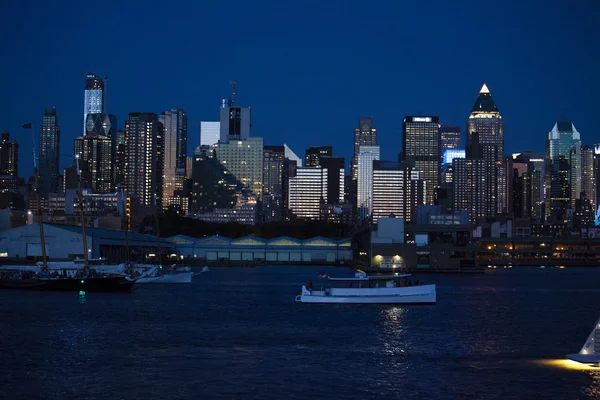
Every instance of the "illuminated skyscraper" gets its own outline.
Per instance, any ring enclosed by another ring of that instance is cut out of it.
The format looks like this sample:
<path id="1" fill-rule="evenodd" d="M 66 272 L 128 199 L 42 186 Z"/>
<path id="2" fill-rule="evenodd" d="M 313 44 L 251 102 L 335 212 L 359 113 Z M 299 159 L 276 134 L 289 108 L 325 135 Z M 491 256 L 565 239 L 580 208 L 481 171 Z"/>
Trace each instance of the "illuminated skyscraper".
<path id="1" fill-rule="evenodd" d="M 159 116 L 159 120 L 163 126 L 164 130 L 164 146 L 163 155 L 164 159 L 163 172 L 163 209 L 169 205 L 170 198 L 174 197 L 175 191 L 183 189 L 183 184 L 185 180 L 186 172 L 187 144 L 187 116 L 183 108 L 179 108 L 164 112 Z"/>
<path id="2" fill-rule="evenodd" d="M 87 114 L 99 114 L 104 112 L 104 83 L 99 77 L 89 72 L 87 74 L 85 87 L 84 108 L 84 121 L 82 134 L 85 136 L 86 132 Z"/>
<path id="3" fill-rule="evenodd" d="M 358 128 L 354 128 L 354 153 L 351 165 L 352 171 L 352 177 L 355 181 L 358 177 L 358 156 L 361 146 L 377 146 L 377 129 L 373 128 L 372 117 L 360 117 L 358 124 Z"/>
<path id="4" fill-rule="evenodd" d="M 497 201 L 497 213 L 502 213 L 506 211 L 507 205 L 507 200 L 506 169 L 504 163 L 504 133 L 503 120 L 487 86 L 484 84 L 481 89 L 468 119 L 467 124 L 467 145 L 471 145 L 474 132 L 479 135 L 479 143 L 482 145 L 494 145 L 497 149 L 497 155 L 494 161 L 496 165 L 497 170 L 497 187 L 493 189 L 492 195 Z"/>
<path id="5" fill-rule="evenodd" d="M 264 155 L 263 138 L 259 137 L 253 137 L 246 140 L 232 140 L 226 143 L 220 142 L 215 145 L 214 151 L 219 162 L 240 182 L 247 188 L 251 189 L 257 199 L 261 197 L 263 189 L 263 169 Z"/>
<path id="6" fill-rule="evenodd" d="M 285 156 L 285 151 L 284 146 L 264 146 L 263 182 L 263 193 L 262 197 L 263 211 L 263 221 L 268 222 L 280 220 L 283 214 L 283 171 Z"/>
<path id="7" fill-rule="evenodd" d="M 380 146 L 360 146 L 357 161 L 357 172 L 358 176 L 357 183 L 357 208 L 361 219 L 367 219 L 371 216 L 372 206 L 373 182 L 373 162 L 380 159 Z"/>
<path id="8" fill-rule="evenodd" d="M 305 167 L 315 167 L 320 166 L 320 157 L 332 157 L 332 146 L 311 146 L 306 150 L 305 157 Z"/>
<path id="9" fill-rule="evenodd" d="M 546 144 L 546 217 L 551 215 L 560 219 L 566 217 L 563 215 L 559 215 L 558 209 L 565 211 L 568 208 L 575 208 L 575 202 L 579 198 L 581 191 L 581 139 L 580 134 L 571 122 L 567 121 L 558 121 L 548 134 Z M 564 204 L 564 187 L 565 183 L 564 178 L 569 188 L 569 192 L 567 205 Z M 564 175 L 565 165 L 568 165 L 568 173 L 565 179 Z M 561 159 L 559 165 L 553 166 L 559 159 Z M 555 188 L 551 187 L 556 184 L 561 187 Z M 554 195 L 560 195 L 556 198 L 553 198 Z"/>
<path id="10" fill-rule="evenodd" d="M 45 197 L 50 193 L 55 193 L 59 188 L 59 165 L 60 127 L 58 123 L 57 113 L 55 108 L 46 108 L 44 114 L 42 125 L 40 126 L 39 155 L 39 182 L 40 194 Z"/>
<path id="11" fill-rule="evenodd" d="M 455 149 L 459 149 L 461 136 L 460 131 L 460 127 L 456 126 L 452 126 L 442 125 L 440 128 L 440 154 L 443 155 L 446 150 Z"/>
<path id="12" fill-rule="evenodd" d="M 439 139 L 439 118 L 436 116 L 406 116 L 403 121 L 402 139 L 403 143 L 402 160 L 411 162 L 416 170 L 420 171 L 420 178 L 426 182 L 426 204 L 434 204 L 436 197 L 436 192 L 439 182 L 439 178 L 441 155 L 439 151 L 440 140 Z"/>
<path id="13" fill-rule="evenodd" d="M 0 147 L 0 175 L 11 175 L 18 178 L 18 145 L 16 141 L 10 141 L 10 137 L 9 132 L 2 132 L 1 136 Z"/>
<path id="14" fill-rule="evenodd" d="M 596 209 L 596 189 L 597 191 L 596 182 L 595 157 L 593 148 L 587 145 L 581 147 L 581 158 L 582 162 L 581 171 L 581 192 L 585 193 L 585 197 L 589 204 L 592 205 L 594 210 Z"/>
<path id="15" fill-rule="evenodd" d="M 147 207 L 154 207 L 154 195 L 156 194 L 156 204 L 160 207 L 162 203 L 162 196 L 163 156 L 162 152 L 163 146 L 163 125 L 159 122 L 158 117 L 155 113 L 130 113 L 129 118 L 125 123 L 125 188 L 129 194 L 138 198 L 141 204 Z"/>
<path id="16" fill-rule="evenodd" d="M 327 169 L 319 167 L 298 167 L 295 171 L 295 176 L 289 178 L 289 209 L 297 218 L 301 219 L 316 220 L 321 218 L 321 205 L 324 204 L 327 194 Z M 341 195 L 343 196 L 343 190 Z"/>
<path id="17" fill-rule="evenodd" d="M 85 136 L 77 137 L 74 142 L 74 155 L 79 156 L 80 160 L 85 162 L 88 170 L 86 177 L 88 181 L 88 187 L 92 189 L 94 193 L 99 194 L 107 193 L 113 190 L 113 172 L 114 160 L 113 137 L 117 128 L 116 116 L 108 114 L 101 113 L 99 114 L 88 114 L 86 124 L 86 132 Z"/>

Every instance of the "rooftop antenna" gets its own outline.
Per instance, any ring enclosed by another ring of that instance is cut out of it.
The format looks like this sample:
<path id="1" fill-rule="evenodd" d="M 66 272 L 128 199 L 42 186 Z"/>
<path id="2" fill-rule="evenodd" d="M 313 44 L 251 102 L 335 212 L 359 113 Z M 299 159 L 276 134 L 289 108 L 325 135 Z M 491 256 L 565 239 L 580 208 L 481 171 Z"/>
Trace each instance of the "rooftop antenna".
<path id="1" fill-rule="evenodd" d="M 232 107 L 235 105 L 236 95 L 236 91 L 237 81 L 234 80 L 230 80 L 229 83 L 231 87 L 231 96 L 230 107 Z"/>

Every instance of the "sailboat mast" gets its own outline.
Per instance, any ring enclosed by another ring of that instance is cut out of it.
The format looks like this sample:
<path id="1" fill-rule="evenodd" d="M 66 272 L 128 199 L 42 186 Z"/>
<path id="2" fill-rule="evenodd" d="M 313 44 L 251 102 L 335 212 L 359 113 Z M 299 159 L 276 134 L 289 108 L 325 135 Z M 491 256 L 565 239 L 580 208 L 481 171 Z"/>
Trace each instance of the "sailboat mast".
<path id="1" fill-rule="evenodd" d="M 76 158 L 77 167 L 78 183 L 78 196 L 80 205 L 81 215 L 82 239 L 84 254 L 84 270 L 87 276 L 89 270 L 89 258 L 88 254 L 87 241 L 85 220 L 84 203 L 82 191 L 81 178 L 81 173 L 79 163 L 79 156 L 77 153 Z"/>
<path id="2" fill-rule="evenodd" d="M 124 211 L 126 225 L 125 230 L 125 244 L 127 256 L 127 264 L 129 265 L 131 261 L 130 258 L 129 237 L 129 227 L 130 223 L 129 219 L 129 215 L 127 211 L 127 203 L 125 195 L 125 191 L 122 189 L 121 191 L 123 199 L 123 213 Z"/>
<path id="3" fill-rule="evenodd" d="M 47 257 L 45 243 L 45 239 L 43 221 L 43 213 L 41 203 L 41 199 L 39 187 L 39 175 L 37 166 L 37 162 L 35 148 L 35 139 L 33 131 L 30 123 L 28 128 L 31 129 L 32 134 L 33 154 L 34 174 L 35 178 L 34 182 L 35 190 L 37 194 L 37 199 L 39 223 L 38 222 L 40 232 L 41 246 L 42 255 L 43 263 L 43 269 L 47 268 Z"/>
<path id="4" fill-rule="evenodd" d="M 157 256 L 159 268 L 162 265 L 161 258 L 160 235 L 159 224 L 159 209 L 157 204 L 156 195 L 157 194 L 154 194 L 155 216 L 156 221 L 155 222 L 156 229 L 157 243 Z"/>

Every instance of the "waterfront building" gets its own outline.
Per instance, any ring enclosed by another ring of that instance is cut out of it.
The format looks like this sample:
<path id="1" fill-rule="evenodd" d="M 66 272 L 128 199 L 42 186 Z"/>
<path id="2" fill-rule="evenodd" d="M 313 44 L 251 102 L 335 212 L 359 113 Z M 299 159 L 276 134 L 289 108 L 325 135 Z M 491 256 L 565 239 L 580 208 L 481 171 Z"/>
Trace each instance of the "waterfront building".
<path id="1" fill-rule="evenodd" d="M 187 116 L 183 108 L 178 108 L 163 112 L 158 118 L 164 129 L 164 144 L 163 155 L 164 159 L 163 168 L 163 182 L 162 193 L 163 208 L 167 208 L 169 204 L 169 199 L 173 197 L 176 191 L 183 189 L 186 173 L 187 143 Z"/>
<path id="2" fill-rule="evenodd" d="M 99 114 L 104 112 L 104 83 L 99 77 L 88 71 L 85 84 L 84 105 L 84 114 L 82 135 L 86 136 L 86 126 L 88 121 L 87 116 L 90 114 Z"/>
<path id="3" fill-rule="evenodd" d="M 156 194 L 156 205 L 161 206 L 163 193 L 162 189 L 163 165 L 164 128 L 155 113 L 134 112 L 129 114 L 129 118 L 125 123 L 125 184 L 127 192 L 138 199 L 144 207 L 154 207 Z"/>
<path id="4" fill-rule="evenodd" d="M 6 132 L 2 132 L 0 142 L 0 175 L 11 175 L 17 178 L 18 176 L 18 143 L 14 140 L 10 142 L 10 136 L 9 132 L 4 131 Z"/>
<path id="5" fill-rule="evenodd" d="M 439 118 L 436 116 L 408 116 L 403 119 L 402 142 L 403 144 L 402 161 L 410 161 L 420 173 L 420 178 L 426 182 L 426 204 L 433 204 L 436 198 L 436 194 L 439 182 L 440 161 L 441 159 L 439 149 L 440 144 L 439 133 Z"/>
<path id="6" fill-rule="evenodd" d="M 490 195 L 496 199 L 497 205 L 494 214 L 503 213 L 507 208 L 507 199 L 506 168 L 504 164 L 504 129 L 503 120 L 487 86 L 484 84 L 481 89 L 467 121 L 467 145 L 471 144 L 475 133 L 479 135 L 479 143 L 482 145 L 492 145 L 496 147 L 496 156 L 492 161 L 498 170 L 494 174 L 496 177 L 497 186 Z"/>
<path id="7" fill-rule="evenodd" d="M 332 157 L 332 146 L 320 146 L 316 147 L 312 146 L 306 150 L 305 161 L 305 167 L 316 167 L 320 166 L 320 161 L 321 157 Z"/>
<path id="8" fill-rule="evenodd" d="M 358 178 L 358 154 L 359 156 L 361 146 L 377 146 L 377 129 L 373 127 L 372 117 L 361 117 L 358 122 L 358 127 L 354 129 L 354 152 L 351 165 L 352 179 L 357 180 Z"/>
<path id="9" fill-rule="evenodd" d="M 59 188 L 59 168 L 60 146 L 60 128 L 57 115 L 56 108 L 45 108 L 42 124 L 40 127 L 39 152 L 39 192 L 42 197 L 47 197 L 48 194 L 56 192 Z"/>
<path id="10" fill-rule="evenodd" d="M 380 159 L 380 146 L 360 146 L 357 161 L 357 208 L 361 219 L 364 220 L 368 219 L 371 215 L 372 208 L 373 174 L 373 162 Z"/>

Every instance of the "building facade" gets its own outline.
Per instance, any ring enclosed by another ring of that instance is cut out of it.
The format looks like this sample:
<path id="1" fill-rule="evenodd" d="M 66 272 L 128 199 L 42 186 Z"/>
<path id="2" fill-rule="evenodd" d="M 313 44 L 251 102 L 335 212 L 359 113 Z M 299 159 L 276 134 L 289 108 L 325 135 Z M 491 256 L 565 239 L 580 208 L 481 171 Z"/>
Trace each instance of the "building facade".
<path id="1" fill-rule="evenodd" d="M 0 175 L 11 175 L 18 178 L 18 143 L 14 140 L 10 142 L 10 136 L 9 132 L 4 131 L 6 132 L 2 132 L 0 140 Z"/>
<path id="2" fill-rule="evenodd" d="M 394 162 L 374 161 L 373 170 L 372 211 L 372 220 L 375 225 L 379 219 L 392 217 L 399 218 L 413 222 L 416 218 L 417 207 L 424 204 L 425 198 L 425 181 L 418 179 L 412 179 L 412 173 L 411 168 L 407 165 L 400 165 Z"/>
<path id="3" fill-rule="evenodd" d="M 251 122 L 251 112 L 250 108 L 244 108 L 232 106 L 228 106 L 220 108 L 220 143 L 227 143 L 231 140 L 232 141 L 246 140 L 250 138 Z"/>
<path id="4" fill-rule="evenodd" d="M 264 146 L 263 182 L 262 207 L 263 222 L 269 222 L 281 220 L 283 213 L 283 172 L 285 156 L 285 151 L 284 146 Z"/>
<path id="5" fill-rule="evenodd" d="M 86 135 L 87 116 L 90 114 L 98 114 L 104 112 L 104 83 L 99 77 L 88 71 L 86 78 L 84 100 L 84 110 L 83 129 L 82 134 Z"/>
<path id="6" fill-rule="evenodd" d="M 305 157 L 305 167 L 316 167 L 320 166 L 320 161 L 321 157 L 332 157 L 333 153 L 332 146 L 311 146 L 306 150 Z"/>
<path id="7" fill-rule="evenodd" d="M 59 190 L 59 178 L 60 134 L 60 128 L 57 115 L 56 108 L 45 108 L 42 124 L 40 127 L 39 154 L 39 191 L 40 195 L 46 198 L 49 193 L 53 193 Z"/>
<path id="8" fill-rule="evenodd" d="M 227 142 L 219 142 L 214 149 L 216 157 L 227 170 L 239 181 L 246 187 L 252 190 L 252 191 L 258 199 L 262 195 L 264 151 L 263 138 L 259 137 L 254 137 L 244 140 L 231 140 Z"/>
<path id="9" fill-rule="evenodd" d="M 445 150 L 460 149 L 461 137 L 460 127 L 457 126 L 441 125 L 440 130 L 440 154 L 444 155 Z"/>
<path id="10" fill-rule="evenodd" d="M 380 150 L 379 146 L 360 146 L 357 161 L 357 208 L 359 216 L 363 221 L 370 217 L 372 208 L 373 178 L 373 162 L 380 159 Z"/>
<path id="11" fill-rule="evenodd" d="M 200 146 L 214 146 L 220 139 L 220 121 L 213 122 L 209 121 L 200 121 Z"/>
<path id="12" fill-rule="evenodd" d="M 436 198 L 436 192 L 438 187 L 441 156 L 439 150 L 440 141 L 439 134 L 439 118 L 436 116 L 406 116 L 403 121 L 402 141 L 403 141 L 402 161 L 406 161 L 411 162 L 416 170 L 420 171 L 420 178 L 426 182 L 426 204 L 433 204 Z"/>
<path id="13" fill-rule="evenodd" d="M 158 207 L 162 204 L 163 148 L 163 126 L 155 113 L 139 113 L 135 112 L 129 114 L 129 118 L 125 123 L 125 186 L 128 194 L 136 197 L 144 207 L 155 207 L 155 194 Z"/>
<path id="14" fill-rule="evenodd" d="M 300 219 L 317 220 L 321 218 L 321 205 L 324 204 L 327 194 L 327 170 L 320 167 L 298 167 L 295 171 L 295 176 L 289 178 L 289 192 L 288 196 L 289 208 L 293 215 Z"/>
<path id="15" fill-rule="evenodd" d="M 186 174 L 187 144 L 187 116 L 183 108 L 179 108 L 164 112 L 159 116 L 159 120 L 162 125 L 164 130 L 163 169 L 162 208 L 168 208 L 170 199 L 175 197 L 174 195 L 176 191 L 182 190 Z"/>
<path id="16" fill-rule="evenodd" d="M 481 89 L 467 121 L 467 145 L 471 144 L 475 133 L 479 134 L 479 143 L 482 145 L 493 145 L 497 149 L 495 158 L 493 161 L 498 170 L 496 174 L 497 178 L 497 184 L 491 195 L 497 200 L 497 212 L 502 213 L 506 211 L 507 207 L 507 199 L 506 168 L 504 164 L 504 131 L 503 120 L 487 86 L 484 84 Z"/>
<path id="17" fill-rule="evenodd" d="M 372 117 L 361 117 L 358 122 L 358 127 L 354 129 L 354 152 L 351 165 L 352 173 L 352 177 L 354 180 L 358 179 L 358 154 L 359 156 L 361 146 L 377 146 L 377 129 L 373 127 Z"/>

